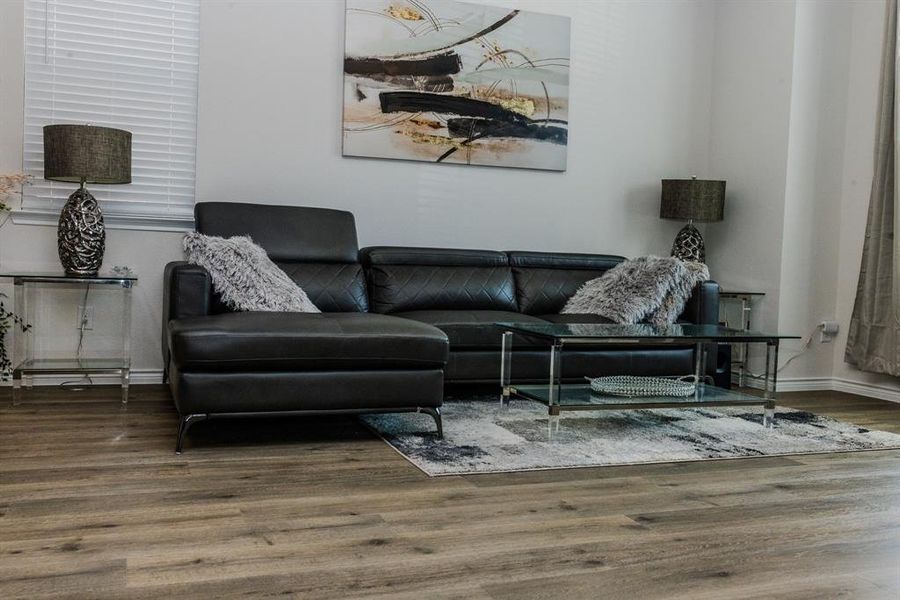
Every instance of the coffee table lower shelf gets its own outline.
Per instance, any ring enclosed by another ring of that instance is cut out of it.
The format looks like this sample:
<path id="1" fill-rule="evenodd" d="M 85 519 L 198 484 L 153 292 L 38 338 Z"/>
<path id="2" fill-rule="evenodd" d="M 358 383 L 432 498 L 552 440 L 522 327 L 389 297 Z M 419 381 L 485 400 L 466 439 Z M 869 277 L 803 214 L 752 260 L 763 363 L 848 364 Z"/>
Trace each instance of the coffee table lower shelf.
<path id="1" fill-rule="evenodd" d="M 687 397 L 666 396 L 662 397 L 639 397 L 631 398 L 602 395 L 593 392 L 589 385 L 585 384 L 560 384 L 555 390 L 557 398 L 551 399 L 551 387 L 547 385 L 512 385 L 508 387 L 509 395 L 501 395 L 501 403 L 506 403 L 510 397 L 517 396 L 541 402 L 548 406 L 550 417 L 556 417 L 563 411 L 640 410 L 644 409 L 759 406 L 764 407 L 763 426 L 770 427 L 774 421 L 774 400 L 750 395 L 709 385 L 701 384 L 695 394 Z"/>

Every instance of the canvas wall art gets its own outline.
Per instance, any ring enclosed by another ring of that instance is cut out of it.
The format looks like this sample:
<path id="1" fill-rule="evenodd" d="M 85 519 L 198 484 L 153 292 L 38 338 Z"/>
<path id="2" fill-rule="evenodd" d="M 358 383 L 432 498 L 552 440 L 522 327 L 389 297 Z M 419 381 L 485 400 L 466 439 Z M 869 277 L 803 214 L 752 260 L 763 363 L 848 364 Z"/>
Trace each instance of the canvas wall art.
<path id="1" fill-rule="evenodd" d="M 446 0 L 347 0 L 344 68 L 343 155 L 462 164 L 558 170 L 566 169 L 568 130 L 568 96 L 570 41 L 570 19 L 566 17 Z"/>

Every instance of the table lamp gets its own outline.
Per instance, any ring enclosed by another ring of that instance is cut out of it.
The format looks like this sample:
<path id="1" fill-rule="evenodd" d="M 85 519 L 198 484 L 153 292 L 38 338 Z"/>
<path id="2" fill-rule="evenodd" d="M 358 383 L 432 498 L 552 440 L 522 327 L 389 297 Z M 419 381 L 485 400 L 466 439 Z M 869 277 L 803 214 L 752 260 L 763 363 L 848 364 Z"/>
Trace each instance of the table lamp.
<path id="1" fill-rule="evenodd" d="M 86 188 L 84 184 L 126 184 L 131 182 L 131 133 L 124 130 L 86 125 L 60 124 L 43 127 L 44 151 L 44 178 L 48 180 L 77 183 L 81 186 L 70 195 L 60 214 L 58 229 L 58 249 L 60 260 L 67 275 L 78 277 L 95 277 L 102 263 L 105 249 L 105 231 L 102 213 L 97 201 Z"/>
<path id="2" fill-rule="evenodd" d="M 717 180 L 698 180 L 695 176 L 691 179 L 663 179 L 660 207 L 660 218 L 689 221 L 677 234 L 672 247 L 671 255 L 686 261 L 705 262 L 705 248 L 703 239 L 698 229 L 693 225 L 693 221 L 704 222 L 717 222 L 723 219 L 726 182 Z"/>

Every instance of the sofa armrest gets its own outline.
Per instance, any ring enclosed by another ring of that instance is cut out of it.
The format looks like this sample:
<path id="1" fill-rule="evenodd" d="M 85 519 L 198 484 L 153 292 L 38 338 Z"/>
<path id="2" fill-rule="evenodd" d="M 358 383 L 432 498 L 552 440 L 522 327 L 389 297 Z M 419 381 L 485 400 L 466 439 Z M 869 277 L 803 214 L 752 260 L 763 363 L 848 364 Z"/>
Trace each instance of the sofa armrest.
<path id="1" fill-rule="evenodd" d="M 212 296 L 212 285 L 210 275 L 205 268 L 182 261 L 167 263 L 164 272 L 164 290 L 162 324 L 162 350 L 164 369 L 168 369 L 168 325 L 171 320 L 202 316 L 211 314 Z"/>
<path id="2" fill-rule="evenodd" d="M 702 324 L 717 325 L 719 322 L 719 285 L 713 281 L 708 281 L 698 284 L 694 289 L 692 295 L 686 305 L 680 319 L 695 324 Z"/>

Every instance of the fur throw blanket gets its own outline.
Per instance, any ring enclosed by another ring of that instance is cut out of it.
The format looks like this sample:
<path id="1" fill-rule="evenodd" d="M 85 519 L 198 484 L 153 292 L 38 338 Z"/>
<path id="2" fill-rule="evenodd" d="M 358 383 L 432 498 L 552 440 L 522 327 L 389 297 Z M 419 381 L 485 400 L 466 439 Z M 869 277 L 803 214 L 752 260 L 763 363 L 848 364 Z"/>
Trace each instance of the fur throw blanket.
<path id="1" fill-rule="evenodd" d="M 695 262 L 686 262 L 674 257 L 647 256 L 624 261 L 599 277 L 583 284 L 562 309 L 562 313 L 600 315 L 620 324 L 649 323 L 658 326 L 672 325 L 682 312 L 696 284 L 709 280 L 709 272 L 706 264 Z"/>
<path id="2" fill-rule="evenodd" d="M 220 294 L 223 302 L 232 310 L 243 311 L 300 312 L 313 313 L 320 312 L 304 292 L 286 273 L 270 260 L 264 249 L 245 236 L 225 238 L 192 232 L 185 235 L 183 244 L 188 262 L 206 268 L 210 275 L 214 290 Z"/>

